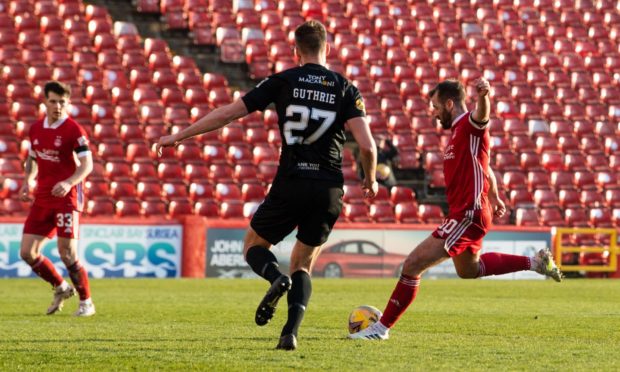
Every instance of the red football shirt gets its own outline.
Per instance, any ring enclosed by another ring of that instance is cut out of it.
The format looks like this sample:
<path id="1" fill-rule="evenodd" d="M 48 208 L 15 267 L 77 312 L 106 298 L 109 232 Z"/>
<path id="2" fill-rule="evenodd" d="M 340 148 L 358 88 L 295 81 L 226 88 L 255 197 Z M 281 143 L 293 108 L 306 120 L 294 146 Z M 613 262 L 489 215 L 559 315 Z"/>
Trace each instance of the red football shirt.
<path id="1" fill-rule="evenodd" d="M 450 214 L 456 214 L 471 210 L 475 211 L 487 207 L 488 202 L 487 195 L 489 188 L 488 178 L 490 146 L 490 137 L 487 125 L 481 126 L 471 121 L 471 112 L 465 112 L 452 122 L 452 136 L 444 152 L 444 174 L 446 185 L 446 191 Z"/>
<path id="2" fill-rule="evenodd" d="M 84 201 L 82 183 L 75 185 L 66 196 L 61 198 L 52 196 L 51 191 L 57 183 L 66 179 L 73 175 L 77 167 L 78 158 L 90 154 L 86 132 L 77 122 L 68 117 L 62 118 L 54 123 L 49 124 L 47 117 L 34 123 L 30 128 L 29 137 L 31 146 L 29 154 L 35 158 L 38 167 L 37 184 L 34 194 L 36 205 L 48 208 L 59 208 L 70 206 L 81 212 Z"/>

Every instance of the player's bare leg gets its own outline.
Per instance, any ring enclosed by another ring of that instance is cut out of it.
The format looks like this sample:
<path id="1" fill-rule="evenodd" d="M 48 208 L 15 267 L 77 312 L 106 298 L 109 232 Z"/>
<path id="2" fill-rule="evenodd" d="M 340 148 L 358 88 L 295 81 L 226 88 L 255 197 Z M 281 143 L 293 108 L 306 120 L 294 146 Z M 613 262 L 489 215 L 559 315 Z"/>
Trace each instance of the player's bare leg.
<path id="1" fill-rule="evenodd" d="M 414 300 L 417 294 L 422 273 L 428 269 L 444 261 L 450 257 L 444 248 L 445 240 L 429 236 L 412 251 L 405 260 L 401 276 L 395 288 L 379 322 L 376 323 L 362 331 L 349 335 L 349 338 L 356 339 L 371 339 L 384 340 L 389 338 L 389 330 L 398 320 Z"/>
<path id="2" fill-rule="evenodd" d="M 62 309 L 64 301 L 75 294 L 74 290 L 58 273 L 49 259 L 40 253 L 41 249 L 47 238 L 44 236 L 29 234 L 23 234 L 20 250 L 20 255 L 23 260 L 30 265 L 33 271 L 40 277 L 52 285 L 54 293 L 53 300 L 46 313 L 50 315 Z"/>
<path id="3" fill-rule="evenodd" d="M 288 316 L 287 321 L 282 330 L 280 339 L 276 348 L 284 350 L 295 350 L 297 347 L 297 336 L 299 327 L 303 319 L 312 291 L 312 287 L 310 274 L 321 248 L 304 244 L 298 240 L 295 244 L 292 251 L 290 268 L 292 283 L 291 289 L 288 293 L 287 299 L 288 305 Z"/>
<path id="4" fill-rule="evenodd" d="M 70 238 L 58 237 L 58 248 L 61 259 L 67 268 L 72 282 L 80 297 L 80 301 L 78 309 L 73 315 L 83 317 L 91 316 L 95 314 L 95 307 L 91 299 L 89 283 L 87 271 L 85 269 L 80 263 L 77 256 L 77 250 L 78 240 Z"/>
<path id="5" fill-rule="evenodd" d="M 249 227 L 245 237 L 244 248 L 244 255 L 249 265 L 256 274 L 268 280 L 271 284 L 269 289 L 261 301 L 256 311 L 255 318 L 256 324 L 260 326 L 266 325 L 270 321 L 274 314 L 278 303 L 280 299 L 291 287 L 291 279 L 279 271 L 278 263 L 276 258 L 270 250 L 272 244 L 257 234 L 255 230 Z"/>

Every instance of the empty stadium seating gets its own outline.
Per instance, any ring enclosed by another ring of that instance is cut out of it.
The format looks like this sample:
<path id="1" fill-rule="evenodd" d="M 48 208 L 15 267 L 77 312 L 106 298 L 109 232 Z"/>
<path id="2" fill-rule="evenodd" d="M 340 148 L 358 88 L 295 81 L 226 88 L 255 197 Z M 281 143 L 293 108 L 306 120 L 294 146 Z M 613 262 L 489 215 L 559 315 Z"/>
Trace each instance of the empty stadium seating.
<path id="1" fill-rule="evenodd" d="M 459 77 L 467 83 L 484 74 L 492 83 L 492 165 L 520 224 L 535 222 L 530 207 L 536 205 L 539 224 L 557 223 L 557 211 L 567 223 L 596 225 L 600 207 L 618 208 L 618 135 L 620 58 L 616 46 L 617 22 L 601 22 L 608 14 L 617 15 L 617 9 L 598 6 L 581 13 L 580 2 L 562 2 L 562 13 L 554 2 L 422 2 L 246 1 L 236 8 L 228 1 L 202 0 L 135 0 L 136 11 L 162 15 L 165 28 L 191 31 L 190 39 L 201 45 L 218 45 L 222 60 L 246 60 L 251 76 L 257 80 L 294 63 L 290 54 L 291 31 L 306 18 L 324 20 L 338 52 L 329 57 L 329 64 L 355 82 L 365 96 L 373 133 L 387 134 L 401 151 L 394 166 L 398 171 L 425 170 L 427 185 L 443 187 L 441 154 L 447 137 L 440 134 L 428 111 L 428 91 L 439 78 Z M 0 174 L 21 176 L 28 125 L 42 115 L 40 83 L 54 77 L 74 86 L 71 114 L 82 123 L 92 139 L 96 166 L 87 189 L 93 214 L 135 215 L 135 203 L 120 198 L 159 199 L 153 213 L 145 213 L 141 203 L 139 215 L 178 216 L 188 212 L 211 216 L 246 218 L 250 215 L 234 203 L 223 208 L 206 202 L 220 183 L 232 189 L 265 190 L 276 173 L 280 142 L 276 118 L 271 110 L 165 151 L 161 158 L 154 156 L 152 144 L 161 136 L 180 129 L 233 98 L 226 77 L 215 71 L 199 71 L 191 56 L 175 56 L 164 39 L 140 37 L 134 24 L 113 21 L 105 8 L 76 1 L 41 2 L 13 1 L 11 18 L 0 27 L 0 83 L 8 89 L 0 93 Z M 405 186 L 382 192 L 372 203 L 359 197 L 359 178 L 353 157 L 347 154 L 344 167 L 347 184 L 344 218 L 354 221 L 377 221 L 386 215 L 396 221 L 437 222 L 444 216 L 431 206 L 420 205 L 414 192 Z M 192 200 L 192 208 L 180 201 L 171 206 L 173 196 Z M 167 193 L 163 185 L 177 180 L 174 194 Z M 232 192 L 242 201 L 249 196 Z M 525 18 L 528 27 L 517 26 Z M 364 204 L 364 210 L 348 205 Z"/>

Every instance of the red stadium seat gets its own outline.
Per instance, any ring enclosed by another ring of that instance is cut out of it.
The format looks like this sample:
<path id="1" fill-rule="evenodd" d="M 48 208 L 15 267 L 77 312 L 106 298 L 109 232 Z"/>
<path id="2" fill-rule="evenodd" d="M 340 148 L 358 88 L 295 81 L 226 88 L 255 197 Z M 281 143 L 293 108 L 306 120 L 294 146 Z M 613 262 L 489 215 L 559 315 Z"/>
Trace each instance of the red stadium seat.
<path id="1" fill-rule="evenodd" d="M 522 208 L 528 208 L 534 206 L 534 201 L 532 196 L 528 190 L 522 189 L 515 190 L 510 190 L 510 202 L 512 206 L 517 209 Z"/>
<path id="2" fill-rule="evenodd" d="M 599 192 L 595 190 L 582 190 L 580 196 L 580 200 L 582 205 L 587 208 L 594 208 L 603 206 L 605 203 L 604 195 Z"/>
<path id="3" fill-rule="evenodd" d="M 181 165 L 177 163 L 159 163 L 157 168 L 158 176 L 160 180 L 181 180 L 183 177 L 183 169 Z"/>
<path id="4" fill-rule="evenodd" d="M 392 186 L 390 193 L 390 202 L 394 205 L 401 203 L 416 203 L 416 199 L 415 192 L 411 188 L 403 186 Z"/>
<path id="5" fill-rule="evenodd" d="M 220 182 L 228 183 L 233 182 L 233 169 L 230 165 L 226 164 L 211 164 L 209 167 L 209 180 L 214 183 L 222 183 Z"/>
<path id="6" fill-rule="evenodd" d="M 559 190 L 559 200 L 561 208 L 577 208 L 581 207 L 580 194 L 578 191 L 574 190 L 566 189 L 568 190 Z"/>
<path id="7" fill-rule="evenodd" d="M 374 204 L 374 203 L 370 205 L 369 217 L 370 217 L 372 221 L 379 223 L 395 223 L 396 219 L 393 208 L 390 204 Z"/>
<path id="8" fill-rule="evenodd" d="M 343 201 L 350 204 L 359 203 L 364 203 L 365 201 L 364 195 L 362 189 L 357 185 L 352 185 L 344 184 L 344 190 Z"/>
<path id="9" fill-rule="evenodd" d="M 566 224 L 570 227 L 589 227 L 589 219 L 587 215 L 585 210 L 580 207 L 576 208 L 567 208 L 564 213 L 565 213 L 565 220 Z"/>
<path id="10" fill-rule="evenodd" d="M 266 193 L 265 189 L 262 185 L 254 183 L 248 183 L 242 185 L 241 190 L 241 197 L 243 201 L 248 202 L 254 201 L 257 202 L 262 202 L 265 197 Z"/>
<path id="11" fill-rule="evenodd" d="M 221 163 L 225 163 L 227 160 L 226 149 L 223 145 L 219 144 L 208 144 L 203 147 L 203 160 L 208 164 Z"/>
<path id="12" fill-rule="evenodd" d="M 187 188 L 184 183 L 180 180 L 171 180 L 167 182 L 165 180 L 162 184 L 162 195 L 165 199 L 170 200 L 175 200 L 181 198 L 186 198 L 188 195 Z"/>
<path id="13" fill-rule="evenodd" d="M 153 157 L 149 147 L 146 142 L 141 141 L 137 142 L 128 143 L 127 146 L 125 156 L 126 160 L 131 162 L 136 161 L 151 161 Z"/>
<path id="14" fill-rule="evenodd" d="M 343 208 L 343 213 L 346 219 L 351 222 L 372 222 L 369 216 L 369 212 L 367 204 L 354 203 L 356 204 L 345 204 Z"/>
<path id="15" fill-rule="evenodd" d="M 126 199 L 115 202 L 116 212 L 116 217 L 138 217 L 142 215 L 140 202 L 136 199 Z"/>
<path id="16" fill-rule="evenodd" d="M 550 171 L 556 171 L 564 169 L 564 157 L 562 153 L 558 152 L 549 151 L 542 154 L 541 164 L 545 170 Z"/>
<path id="17" fill-rule="evenodd" d="M 157 217 L 162 218 L 166 217 L 167 213 L 167 207 L 166 203 L 162 200 L 145 200 L 140 203 L 140 212 L 142 216 L 147 217 Z"/>
<path id="18" fill-rule="evenodd" d="M 128 164 L 123 161 L 117 161 L 113 162 L 107 162 L 105 165 L 105 174 L 107 179 L 113 180 L 127 178 L 131 178 L 131 172 L 129 164 Z"/>
<path id="19" fill-rule="evenodd" d="M 444 220 L 445 217 L 443 212 L 440 207 L 436 205 L 426 204 L 420 204 L 418 210 L 418 214 L 423 222 L 431 224 L 440 223 Z"/>
<path id="20" fill-rule="evenodd" d="M 88 199 L 96 199 L 104 197 L 109 197 L 110 192 L 109 185 L 107 181 L 88 180 L 84 183 L 85 187 L 85 194 Z"/>
<path id="21" fill-rule="evenodd" d="M 244 212 L 244 202 L 237 200 L 228 200 L 224 201 L 220 204 L 220 209 L 219 216 L 223 219 L 245 219 Z"/>
<path id="22" fill-rule="evenodd" d="M 92 199 L 87 201 L 87 206 L 86 211 L 87 215 L 94 217 L 99 216 L 113 216 L 115 213 L 115 207 L 114 202 L 110 199 Z M 5 202 L 8 200 L 12 199 L 6 199 Z"/>
<path id="23" fill-rule="evenodd" d="M 202 200 L 195 203 L 194 208 L 194 212 L 198 215 L 206 217 L 219 217 L 219 206 L 216 201 L 210 200 Z"/>
<path id="24" fill-rule="evenodd" d="M 405 223 L 421 223 L 418 213 L 418 205 L 414 202 L 402 202 L 395 205 L 394 209 L 396 218 L 398 222 Z"/>
<path id="25" fill-rule="evenodd" d="M 129 198 L 133 198 L 137 197 L 137 192 L 135 183 L 133 180 L 125 179 L 121 179 L 123 180 L 114 181 L 110 183 L 110 195 L 115 199 Z"/>
<path id="26" fill-rule="evenodd" d="M 537 189 L 534 193 L 534 202 L 538 208 L 555 207 L 559 207 L 559 202 L 558 195 L 554 191 L 547 189 Z"/>
<path id="27" fill-rule="evenodd" d="M 253 155 L 251 151 L 251 147 L 248 145 L 242 144 L 244 145 L 233 145 L 229 146 L 227 156 L 229 163 L 234 164 L 251 164 L 253 160 Z"/>
<path id="28" fill-rule="evenodd" d="M 106 161 L 123 161 L 125 157 L 125 150 L 123 144 L 119 141 L 112 137 L 101 136 L 101 132 L 100 132 L 93 137 L 100 141 L 107 141 L 99 143 L 97 151 L 97 155 L 102 159 Z M 117 132 L 111 127 L 112 134 L 117 135 Z M 100 129 L 96 125 L 95 129 L 95 133 L 97 133 L 97 129 Z"/>
<path id="29" fill-rule="evenodd" d="M 148 161 L 143 162 L 136 162 L 132 164 L 132 177 L 138 180 L 157 180 L 157 172 L 155 167 L 152 162 Z"/>
<path id="30" fill-rule="evenodd" d="M 191 202 L 187 199 L 176 199 L 171 201 L 170 202 L 168 208 L 168 216 L 171 218 L 178 218 L 184 216 L 193 214 L 193 206 Z"/>
<path id="31" fill-rule="evenodd" d="M 257 168 L 252 164 L 236 164 L 234 170 L 233 177 L 236 182 L 240 184 L 249 183 L 260 183 L 259 176 L 257 172 Z"/>
<path id="32" fill-rule="evenodd" d="M 517 208 L 516 211 L 516 226 L 540 226 L 539 217 L 535 209 L 523 208 Z"/>
<path id="33" fill-rule="evenodd" d="M 185 141 L 176 147 L 176 157 L 184 163 L 189 162 L 199 162 L 203 160 L 202 153 L 202 149 L 197 143 L 193 142 Z"/>
<path id="34" fill-rule="evenodd" d="M 188 182 L 200 181 L 204 181 L 208 179 L 209 171 L 208 167 L 201 163 L 190 163 L 186 164 L 184 172 L 184 179 Z"/>
<path id="35" fill-rule="evenodd" d="M 160 200 L 162 195 L 162 190 L 160 182 L 158 180 L 150 179 L 146 180 L 146 179 L 137 183 L 136 189 L 138 198 L 142 200 Z"/>
<path id="36" fill-rule="evenodd" d="M 541 223 L 545 226 L 555 227 L 564 226 L 565 224 L 564 219 L 560 210 L 561 209 L 550 207 L 552 208 L 540 208 L 540 219 Z"/>

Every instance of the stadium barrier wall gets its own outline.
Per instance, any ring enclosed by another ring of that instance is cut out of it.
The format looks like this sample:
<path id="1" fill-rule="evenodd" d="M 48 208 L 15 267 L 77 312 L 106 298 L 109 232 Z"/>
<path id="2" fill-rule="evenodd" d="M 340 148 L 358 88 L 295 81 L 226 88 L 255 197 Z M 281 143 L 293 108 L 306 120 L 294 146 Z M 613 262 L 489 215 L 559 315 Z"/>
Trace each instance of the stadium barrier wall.
<path id="1" fill-rule="evenodd" d="M 78 258 L 94 278 L 113 277 L 140 277 L 173 278 L 182 276 L 182 257 L 201 260 L 201 252 L 192 245 L 194 239 L 184 238 L 183 233 L 195 233 L 195 221 L 189 218 L 184 221 L 142 218 L 83 218 L 80 224 Z M 22 261 L 19 254 L 24 218 L 16 218 L 2 217 L 0 221 L 0 277 L 29 277 L 34 276 L 29 266 Z M 42 253 L 50 259 L 61 275 L 67 276 L 67 272 L 58 254 L 55 238 L 43 244 Z M 185 247 L 197 253 L 183 255 L 184 241 L 188 243 Z M 187 228 L 183 228 L 183 223 L 187 223 Z M 203 242 L 198 241 L 201 247 Z M 200 228 L 204 227 L 203 221 Z"/>
<path id="2" fill-rule="evenodd" d="M 243 259 L 243 240 L 248 225 L 247 221 L 209 220 L 199 216 L 187 216 L 178 220 L 147 218 L 82 218 L 80 230 L 79 258 L 94 278 L 115 277 L 194 278 L 214 277 L 231 278 L 255 276 Z M 358 244 L 382 254 L 376 255 L 351 254 L 346 256 L 330 255 L 341 267 L 341 276 L 371 277 L 395 275 L 394 261 L 401 262 L 404 256 L 435 229 L 436 225 L 382 224 L 357 224 L 337 223 L 317 264 L 315 275 L 323 276 L 329 248 L 337 245 Z M 506 253 L 532 255 L 536 250 L 551 245 L 551 232 L 549 228 L 495 226 L 485 239 L 483 246 L 486 251 L 497 251 Z M 24 218 L 2 217 L 0 221 L 0 277 L 30 277 L 34 275 L 27 264 L 21 260 L 19 252 Z M 283 270 L 287 271 L 291 252 L 295 239 L 295 231 L 273 248 Z M 62 275 L 67 275 L 56 248 L 56 238 L 44 244 L 43 253 L 51 260 Z M 452 262 L 447 261 L 429 270 L 427 277 L 456 277 Z M 542 277 L 530 272 L 521 272 L 496 278 L 537 279 Z"/>
<path id="3" fill-rule="evenodd" d="M 325 265 L 334 264 L 340 267 L 342 277 L 384 277 L 396 275 L 395 262 L 399 265 L 407 254 L 436 228 L 436 225 L 390 224 L 361 224 L 337 223 L 317 262 L 314 275 L 323 276 Z M 234 278 L 256 276 L 243 260 L 243 240 L 248 223 L 238 221 L 206 221 L 205 236 L 206 265 L 204 273 L 206 277 Z M 494 251 L 513 254 L 534 255 L 539 249 L 551 246 L 550 228 L 530 228 L 497 226 L 485 237 L 483 248 L 487 251 Z M 283 271 L 287 272 L 292 248 L 295 241 L 295 231 L 272 249 Z M 348 244 L 363 245 L 373 252 L 383 252 L 378 255 L 350 254 L 327 254 L 331 247 Z M 449 260 L 427 271 L 426 277 L 443 278 L 457 276 L 451 261 Z M 534 272 L 520 272 L 513 274 L 489 278 L 504 279 L 544 279 Z"/>

